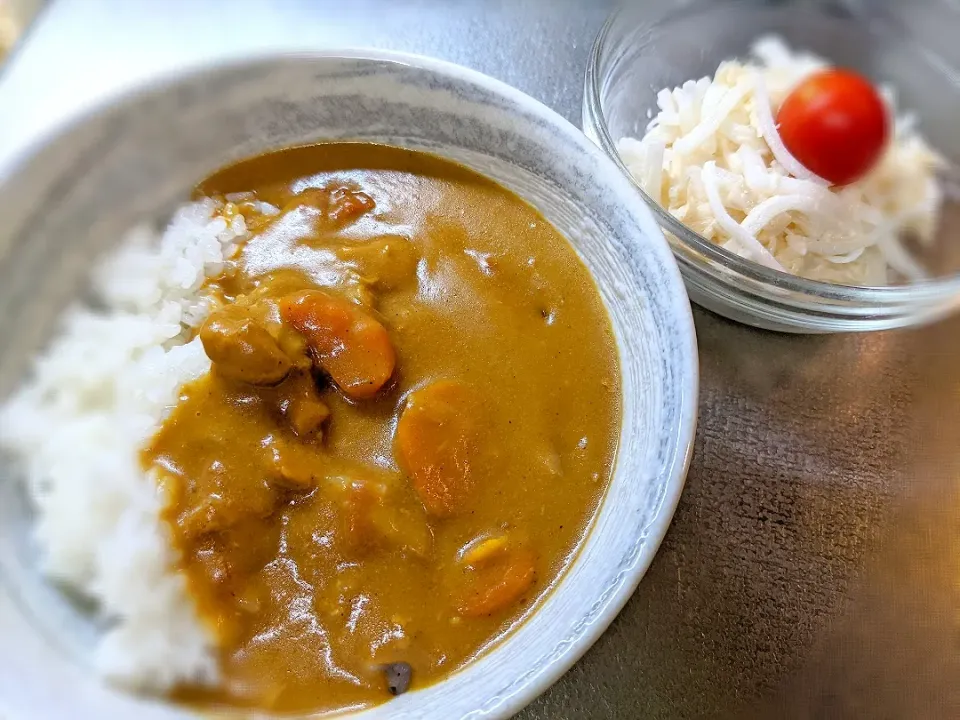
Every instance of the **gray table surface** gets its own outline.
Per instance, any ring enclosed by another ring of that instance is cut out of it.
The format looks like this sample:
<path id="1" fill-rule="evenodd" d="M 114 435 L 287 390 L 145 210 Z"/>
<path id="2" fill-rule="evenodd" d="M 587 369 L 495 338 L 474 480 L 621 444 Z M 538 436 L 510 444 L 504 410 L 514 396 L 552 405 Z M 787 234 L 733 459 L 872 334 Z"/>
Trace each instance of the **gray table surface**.
<path id="1" fill-rule="evenodd" d="M 559 683 L 520 715 L 524 718 L 700 718 L 705 717 L 960 718 L 960 455 L 953 444 L 960 406 L 960 320 L 921 330 L 856 336 L 793 337 L 752 330 L 696 309 L 702 375 L 699 428 L 692 467 L 673 525 L 641 587 L 601 640 Z M 438 56 L 479 69 L 531 93 L 579 125 L 582 75 L 590 44 L 611 3 L 607 0 L 352 0 L 280 0 L 271 3 L 170 0 L 54 0 L 0 76 L 0 168 L 37 137 L 88 105 L 146 77 L 205 60 L 278 47 L 381 46 Z"/>

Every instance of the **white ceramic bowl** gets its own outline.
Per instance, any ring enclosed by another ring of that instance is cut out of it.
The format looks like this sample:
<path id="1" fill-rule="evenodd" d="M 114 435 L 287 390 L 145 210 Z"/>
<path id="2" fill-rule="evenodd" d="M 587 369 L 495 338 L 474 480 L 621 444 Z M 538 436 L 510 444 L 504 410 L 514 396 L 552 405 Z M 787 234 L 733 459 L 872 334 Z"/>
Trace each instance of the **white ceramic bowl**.
<path id="1" fill-rule="evenodd" d="M 146 218 L 159 220 L 187 195 L 194 181 L 229 160 L 277 146 L 329 139 L 366 139 L 426 149 L 464 163 L 497 180 L 534 204 L 573 244 L 597 280 L 614 325 L 622 367 L 624 416 L 615 475 L 586 541 L 566 573 L 532 615 L 495 648 L 440 684 L 399 697 L 362 715 L 366 718 L 483 718 L 509 716 L 547 688 L 587 650 L 622 607 L 648 567 L 672 517 L 689 460 L 696 418 L 698 377 L 694 326 L 680 274 L 656 222 L 617 167 L 568 122 L 519 91 L 472 71 L 426 58 L 370 51 L 263 58 L 212 68 L 164 82 L 83 118 L 47 142 L 16 169 L 0 172 L 0 338 L 0 397 L 6 396 L 21 378 L 31 355 L 50 337 L 62 308 L 82 295 L 91 263 L 133 224 Z M 110 690 L 93 677 L 83 660 L 97 634 L 96 623 L 37 577 L 29 535 L 30 509 L 8 465 L 0 465 L 0 713 L 8 720 L 44 717 L 170 719 L 185 716 L 185 710 Z"/>

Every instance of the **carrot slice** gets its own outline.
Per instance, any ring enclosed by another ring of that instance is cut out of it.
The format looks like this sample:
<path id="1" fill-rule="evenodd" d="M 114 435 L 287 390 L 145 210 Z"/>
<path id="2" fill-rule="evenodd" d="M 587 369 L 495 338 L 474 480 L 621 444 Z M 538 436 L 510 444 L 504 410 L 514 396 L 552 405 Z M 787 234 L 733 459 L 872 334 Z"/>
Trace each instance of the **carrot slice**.
<path id="1" fill-rule="evenodd" d="M 459 563 L 467 567 L 480 567 L 500 558 L 508 548 L 508 539 L 506 535 L 499 534 L 492 536 L 482 536 L 475 539 L 462 548 L 459 554 Z"/>
<path id="2" fill-rule="evenodd" d="M 505 609 L 513 604 L 532 587 L 536 579 L 535 556 L 530 550 L 519 550 L 503 563 L 490 570 L 478 574 L 472 591 L 460 605 L 459 612 L 466 617 L 478 617 L 492 614 Z"/>
<path id="3" fill-rule="evenodd" d="M 395 437 L 395 450 L 399 464 L 409 476 L 426 509 L 430 514 L 441 517 L 453 515 L 462 510 L 470 495 L 473 485 L 472 466 L 475 460 L 477 448 L 477 399 L 469 388 L 457 382 L 444 380 L 436 382 L 409 395 L 397 426 Z"/>
<path id="4" fill-rule="evenodd" d="M 285 297 L 280 302 L 281 318 L 305 337 L 317 363 L 332 379 L 346 396 L 356 399 L 372 398 L 392 376 L 396 362 L 396 355 L 386 328 L 369 313 L 351 302 L 319 290 L 308 290 Z"/>

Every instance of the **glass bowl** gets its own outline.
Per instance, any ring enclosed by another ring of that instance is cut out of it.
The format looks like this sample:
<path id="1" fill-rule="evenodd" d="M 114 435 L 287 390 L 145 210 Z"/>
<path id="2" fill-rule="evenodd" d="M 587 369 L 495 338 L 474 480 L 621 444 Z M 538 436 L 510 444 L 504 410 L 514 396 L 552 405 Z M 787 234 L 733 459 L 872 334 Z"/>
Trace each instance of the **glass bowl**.
<path id="1" fill-rule="evenodd" d="M 814 52 L 841 66 L 850 67 L 896 90 L 899 112 L 916 112 L 920 134 L 948 161 L 942 182 L 958 187 L 949 177 L 960 162 L 960 133 L 956 132 L 955 118 L 960 117 L 960 53 L 951 34 L 936 29 L 960 26 L 960 11 L 935 0 L 912 4 L 866 0 L 861 2 L 790 0 L 763 2 L 747 0 L 649 0 L 642 4 L 621 7 L 608 18 L 594 45 L 586 72 L 583 123 L 585 132 L 630 176 L 615 147 L 622 137 L 642 137 L 648 120 L 657 113 L 657 91 L 713 74 L 722 60 L 746 56 L 754 40 L 768 34 L 780 35 L 793 50 Z M 850 286 L 806 279 L 759 265 L 705 239 L 673 217 L 634 183 L 666 232 L 693 301 L 728 318 L 760 327 L 790 332 L 811 333 L 877 330 L 915 325 L 936 320 L 960 306 L 960 197 L 947 186 L 939 227 L 929 248 L 916 258 L 929 270 L 930 279 L 880 287 Z"/>

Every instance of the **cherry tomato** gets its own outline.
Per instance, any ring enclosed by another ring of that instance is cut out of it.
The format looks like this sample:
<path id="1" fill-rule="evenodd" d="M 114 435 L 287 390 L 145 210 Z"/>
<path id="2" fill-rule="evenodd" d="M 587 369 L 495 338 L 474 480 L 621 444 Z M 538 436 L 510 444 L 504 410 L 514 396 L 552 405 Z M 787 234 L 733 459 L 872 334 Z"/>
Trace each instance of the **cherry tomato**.
<path id="1" fill-rule="evenodd" d="M 888 112 L 881 97 L 869 81 L 854 72 L 840 69 L 829 69 L 811 75 L 792 90 L 779 109 L 777 120 L 780 135 L 787 149 L 809 170 L 836 185 L 847 184 L 865 175 L 881 157 L 889 132 Z"/>

